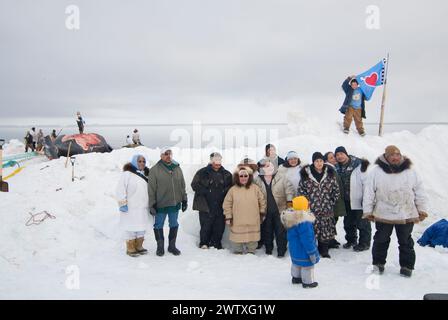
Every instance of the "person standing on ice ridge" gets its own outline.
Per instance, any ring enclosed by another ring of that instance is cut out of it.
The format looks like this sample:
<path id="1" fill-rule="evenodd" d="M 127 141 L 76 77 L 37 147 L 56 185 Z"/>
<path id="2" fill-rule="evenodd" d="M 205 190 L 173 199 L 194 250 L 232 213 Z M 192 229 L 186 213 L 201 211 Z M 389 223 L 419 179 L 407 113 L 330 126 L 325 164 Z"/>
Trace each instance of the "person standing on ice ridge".
<path id="1" fill-rule="evenodd" d="M 76 121 L 78 126 L 79 132 L 81 134 L 83 134 L 84 130 L 85 122 L 82 117 L 80 112 L 78 110 L 77 115 Z"/>
<path id="2" fill-rule="evenodd" d="M 280 220 L 280 213 L 288 207 L 292 206 L 292 200 L 295 194 L 294 188 L 292 184 L 286 176 L 278 173 L 274 164 L 268 160 L 261 160 L 260 165 L 259 176 L 254 179 L 254 183 L 258 185 L 263 193 L 267 203 L 266 216 L 261 226 L 261 232 L 265 247 L 265 251 L 267 255 L 272 255 L 274 236 L 277 244 L 277 254 L 279 258 L 284 257 L 287 249 L 287 243 L 286 232 Z"/>
<path id="3" fill-rule="evenodd" d="M 136 129 L 134 129 L 132 137 L 132 140 L 133 144 L 138 145 L 142 145 L 140 140 L 140 136 L 138 130 Z"/>
<path id="4" fill-rule="evenodd" d="M 324 154 L 324 160 L 325 164 L 329 166 L 335 170 L 336 177 L 340 191 L 340 195 L 336 203 L 334 210 L 334 219 L 335 229 L 337 224 L 339 217 L 346 215 L 346 210 L 343 193 L 343 184 L 341 179 L 339 175 L 336 170 L 336 168 L 337 162 L 333 152 L 329 151 Z M 335 238 L 329 241 L 329 249 L 337 249 L 340 247 L 340 243 Z M 336 233 L 337 235 L 337 228 Z"/>
<path id="5" fill-rule="evenodd" d="M 207 249 L 211 247 L 218 249 L 222 249 L 221 242 L 225 227 L 225 220 L 222 205 L 225 197 L 232 184 L 232 174 L 222 166 L 222 156 L 217 152 L 210 154 L 210 161 L 207 166 L 197 171 L 192 181 L 191 186 L 195 194 L 193 202 L 193 210 L 199 211 L 200 231 L 200 240 L 199 247 L 203 249 Z"/>
<path id="6" fill-rule="evenodd" d="M 303 288 L 314 288 L 318 286 L 318 283 L 314 281 L 314 265 L 318 263 L 320 259 L 319 253 L 317 248 L 313 225 L 316 219 L 309 209 L 309 204 L 307 198 L 303 196 L 293 198 L 293 208 L 288 208 L 281 213 L 281 220 L 287 232 L 287 236 L 289 244 L 289 250 L 292 263 L 291 266 L 292 284 L 302 284 Z"/>
<path id="7" fill-rule="evenodd" d="M 116 197 L 118 201 L 120 216 L 120 223 L 122 228 L 125 232 L 127 250 L 126 253 L 133 258 L 148 252 L 143 246 L 145 231 L 149 223 L 149 212 L 147 187 L 149 170 L 146 166 L 146 158 L 142 155 L 138 154 L 133 156 L 131 162 L 124 165 L 122 175 L 116 189 Z"/>
<path id="8" fill-rule="evenodd" d="M 340 146 L 335 149 L 335 154 L 337 162 L 336 169 L 338 174 L 342 181 L 343 188 L 341 191 L 343 195 L 345 205 L 346 213 L 344 217 L 344 223 L 345 237 L 347 241 L 343 246 L 344 249 L 349 249 L 353 247 L 353 250 L 358 252 L 368 250 L 371 243 L 371 224 L 362 218 L 363 210 L 362 212 L 363 190 L 366 178 L 366 171 L 369 165 L 369 161 L 348 154 L 344 147 Z M 359 244 L 358 241 L 358 229 L 359 231 Z"/>
<path id="9" fill-rule="evenodd" d="M 149 181 L 148 186 L 149 206 L 151 214 L 155 217 L 154 230 L 155 237 L 157 244 L 157 249 L 156 253 L 159 257 L 164 255 L 164 233 L 163 229 L 166 218 L 168 216 L 170 229 L 168 238 L 169 240 L 168 251 L 174 255 L 180 255 L 181 251 L 176 248 L 176 242 L 179 224 L 178 223 L 178 215 L 180 208 L 184 213 L 187 209 L 187 197 L 185 181 L 182 170 L 177 162 L 173 160 L 173 154 L 171 148 L 166 147 L 161 149 L 161 158 L 149 171 Z"/>
<path id="10" fill-rule="evenodd" d="M 377 158 L 376 165 L 369 174 L 365 190 L 363 205 L 363 218 L 375 222 L 376 230 L 372 251 L 373 264 L 380 274 L 384 272 L 391 234 L 394 228 L 398 239 L 399 250 L 400 275 L 407 277 L 411 277 L 415 264 L 416 257 L 414 249 L 414 242 L 412 238 L 412 232 L 414 224 L 424 220 L 428 215 L 428 203 L 422 180 L 415 170 L 411 167 L 412 163 L 409 158 L 402 156 L 401 152 L 394 144 L 385 148 L 385 153 Z"/>
<path id="11" fill-rule="evenodd" d="M 251 168 L 238 166 L 234 173 L 234 180 L 235 184 L 231 187 L 226 196 L 223 203 L 223 208 L 226 224 L 230 226 L 230 234 L 229 239 L 232 243 L 234 254 L 242 254 L 246 248 L 248 253 L 254 254 L 257 247 L 257 244 L 260 239 L 260 225 L 266 211 L 266 200 L 260 188 L 253 183 L 253 172 Z"/>
<path id="12" fill-rule="evenodd" d="M 361 89 L 355 76 L 350 76 L 342 83 L 342 88 L 346 95 L 343 105 L 340 110 L 344 115 L 344 125 L 343 123 L 344 131 L 348 135 L 352 121 L 354 119 L 356 128 L 358 132 L 361 136 L 365 136 L 365 132 L 362 119 L 365 118 L 365 96 Z"/>
<path id="13" fill-rule="evenodd" d="M 332 258 L 329 254 L 329 242 L 335 237 L 336 231 L 334 221 L 334 207 L 340 195 L 339 187 L 336 178 L 335 170 L 331 167 L 324 164 L 323 155 L 319 152 L 315 152 L 312 157 L 312 164 L 303 167 L 301 171 L 301 179 L 299 186 L 298 194 L 304 196 L 309 199 L 311 211 L 316 218 L 315 231 L 318 242 L 318 248 L 320 255 L 324 258 Z"/>

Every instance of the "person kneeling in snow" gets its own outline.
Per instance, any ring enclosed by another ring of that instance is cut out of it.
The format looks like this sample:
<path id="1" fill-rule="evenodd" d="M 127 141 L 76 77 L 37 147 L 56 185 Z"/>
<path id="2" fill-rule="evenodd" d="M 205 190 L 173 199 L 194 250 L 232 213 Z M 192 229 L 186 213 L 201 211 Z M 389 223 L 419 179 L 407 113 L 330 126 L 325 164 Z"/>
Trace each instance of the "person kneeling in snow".
<path id="1" fill-rule="evenodd" d="M 148 176 L 149 170 L 146 166 L 146 161 L 143 155 L 138 154 L 133 156 L 131 162 L 124 165 L 123 169 L 123 173 L 116 189 L 116 196 L 118 201 L 120 213 L 120 222 L 121 226 L 125 232 L 127 249 L 126 253 L 133 258 L 148 252 L 142 245 L 144 241 L 145 230 L 149 223 L 148 186 Z"/>
<path id="2" fill-rule="evenodd" d="M 292 280 L 292 284 L 302 284 L 303 288 L 314 288 L 318 286 L 318 283 L 314 281 L 314 265 L 318 263 L 320 259 L 319 253 L 316 244 L 313 225 L 315 219 L 314 215 L 310 212 L 307 197 L 300 196 L 293 199 L 293 208 L 289 208 L 282 212 L 281 217 L 282 222 L 287 230 L 287 236 L 289 244 L 289 249 L 292 262 L 291 268 Z"/>

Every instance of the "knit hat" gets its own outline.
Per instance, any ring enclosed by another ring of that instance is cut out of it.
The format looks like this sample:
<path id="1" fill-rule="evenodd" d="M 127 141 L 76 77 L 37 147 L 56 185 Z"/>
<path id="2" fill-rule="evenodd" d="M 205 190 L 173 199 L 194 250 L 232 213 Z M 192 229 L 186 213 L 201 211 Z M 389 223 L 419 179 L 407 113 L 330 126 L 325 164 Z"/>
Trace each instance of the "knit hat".
<path id="1" fill-rule="evenodd" d="M 286 156 L 285 158 L 286 162 L 288 159 L 296 158 L 299 159 L 298 153 L 294 151 L 289 151 Z"/>
<path id="2" fill-rule="evenodd" d="M 385 152 L 385 157 L 388 158 L 388 157 L 393 155 L 394 154 L 399 153 L 397 154 L 401 154 L 401 151 L 394 145 L 390 145 L 386 147 Z"/>
<path id="3" fill-rule="evenodd" d="M 336 148 L 334 153 L 335 155 L 335 157 L 338 152 L 342 152 L 346 154 L 348 156 L 349 156 L 345 148 L 346 147 L 340 146 Z"/>
<path id="4" fill-rule="evenodd" d="M 294 198 L 293 197 L 292 203 L 293 201 L 293 209 L 296 210 L 308 210 L 309 208 L 309 204 L 308 199 L 304 196 L 299 196 Z"/>
<path id="5" fill-rule="evenodd" d="M 318 152 L 315 152 L 312 156 L 312 160 L 313 164 L 317 159 L 322 159 L 324 162 L 324 155 L 323 157 L 322 153 Z"/>

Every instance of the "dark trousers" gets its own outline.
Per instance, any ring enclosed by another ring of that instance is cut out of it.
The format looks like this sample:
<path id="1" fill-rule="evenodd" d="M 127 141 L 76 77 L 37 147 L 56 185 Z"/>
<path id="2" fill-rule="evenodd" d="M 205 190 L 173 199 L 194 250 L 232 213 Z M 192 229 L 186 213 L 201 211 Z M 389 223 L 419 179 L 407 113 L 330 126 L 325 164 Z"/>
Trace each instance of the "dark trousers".
<path id="1" fill-rule="evenodd" d="M 277 253 L 281 255 L 285 255 L 287 248 L 287 233 L 281 222 L 279 212 L 273 212 L 267 211 L 266 217 L 261 226 L 261 232 L 265 247 L 267 252 L 272 252 L 273 248 L 274 235 L 276 240 L 277 248 Z"/>
<path id="2" fill-rule="evenodd" d="M 348 242 L 356 243 L 358 239 L 358 229 L 359 231 L 359 244 L 367 246 L 370 246 L 372 233 L 371 228 L 371 224 L 367 219 L 362 219 L 363 211 L 361 210 L 351 210 L 350 204 L 346 202 L 347 214 L 344 218 L 344 229 L 346 234 L 345 237 Z"/>
<path id="3" fill-rule="evenodd" d="M 221 242 L 222 238 L 225 228 L 225 217 L 222 210 L 216 210 L 208 212 L 199 212 L 199 219 L 201 228 L 200 231 L 200 246 L 206 245 L 208 246 L 212 246 L 216 248 L 221 248 Z"/>
<path id="4" fill-rule="evenodd" d="M 386 263 L 387 254 L 390 242 L 390 238 L 394 228 L 396 233 L 399 245 L 399 262 L 401 267 L 405 267 L 413 270 L 414 268 L 416 257 L 414 249 L 414 242 L 411 235 L 415 223 L 401 224 L 389 224 L 378 222 L 376 222 L 376 232 L 374 236 L 373 248 L 372 249 L 373 264 L 376 265 L 380 264 L 385 265 Z"/>

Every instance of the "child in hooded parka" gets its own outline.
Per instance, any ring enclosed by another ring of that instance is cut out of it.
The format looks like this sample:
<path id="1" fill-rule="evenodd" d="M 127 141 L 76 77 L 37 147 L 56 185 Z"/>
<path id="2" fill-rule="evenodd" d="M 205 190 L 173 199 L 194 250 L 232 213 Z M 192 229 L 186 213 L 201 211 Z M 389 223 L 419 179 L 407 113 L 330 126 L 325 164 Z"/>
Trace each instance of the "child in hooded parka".
<path id="1" fill-rule="evenodd" d="M 305 288 L 314 288 L 318 286 L 318 283 L 314 281 L 314 265 L 318 263 L 320 259 L 315 237 L 313 224 L 315 220 L 314 215 L 310 212 L 307 197 L 300 196 L 293 199 L 293 208 L 289 208 L 281 213 L 281 221 L 287 230 L 287 237 L 289 245 L 289 249 L 292 262 L 291 268 L 292 284 L 301 284 Z"/>

